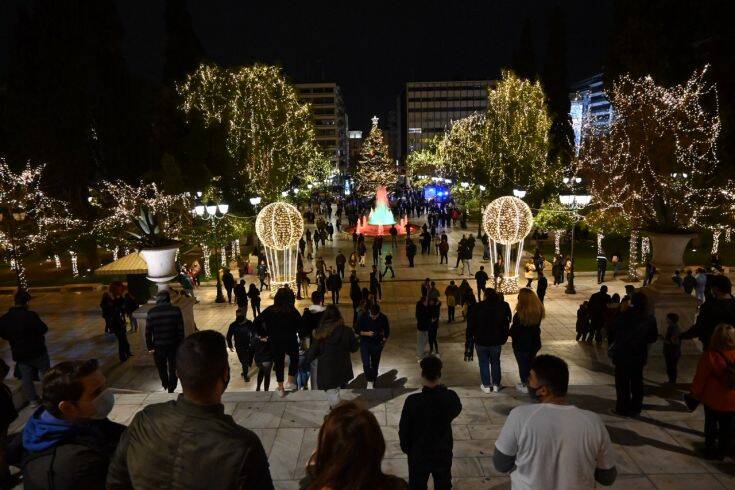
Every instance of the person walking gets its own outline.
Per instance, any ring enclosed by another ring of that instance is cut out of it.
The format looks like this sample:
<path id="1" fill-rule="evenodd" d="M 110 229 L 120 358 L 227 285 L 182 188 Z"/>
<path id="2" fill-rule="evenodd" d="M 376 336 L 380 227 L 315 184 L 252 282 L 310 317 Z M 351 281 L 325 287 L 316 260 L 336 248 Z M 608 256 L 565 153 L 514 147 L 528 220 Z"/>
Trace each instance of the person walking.
<path id="1" fill-rule="evenodd" d="M 228 303 L 232 303 L 232 293 L 235 286 L 235 280 L 233 275 L 229 268 L 226 268 L 222 276 L 222 282 L 227 294 Z"/>
<path id="2" fill-rule="evenodd" d="M 658 332 L 655 319 L 647 310 L 647 298 L 642 292 L 635 292 L 631 298 L 630 307 L 619 316 L 614 331 L 614 344 L 609 349 L 614 366 L 616 395 L 617 400 L 614 414 L 626 417 L 639 415 L 642 409 L 643 397 L 643 370 L 648 358 L 648 345 L 656 341 L 658 337 Z"/>
<path id="3" fill-rule="evenodd" d="M 299 490 L 347 489 L 362 490 L 408 490 L 408 486 L 403 479 L 383 473 L 382 463 L 386 448 L 384 437 L 375 415 L 368 409 L 351 401 L 339 404 L 326 415 L 317 437 L 317 446 L 306 467 L 305 476 L 300 482 Z"/>
<path id="4" fill-rule="evenodd" d="M 269 342 L 267 337 L 260 337 L 264 332 L 258 332 L 253 329 L 251 340 L 253 359 L 258 370 L 257 374 L 256 391 L 261 391 L 261 385 L 263 386 L 263 390 L 267 392 L 269 389 L 273 364 L 273 357 Z"/>
<path id="5" fill-rule="evenodd" d="M 345 388 L 347 384 L 354 376 L 352 367 L 351 354 L 358 350 L 359 345 L 353 331 L 345 326 L 342 316 L 338 308 L 333 305 L 329 305 L 324 312 L 319 326 L 312 334 L 313 341 L 303 361 L 309 366 L 315 359 L 317 362 L 317 389 L 325 390 L 330 408 L 334 408 L 340 401 L 339 390 Z"/>
<path id="6" fill-rule="evenodd" d="M 569 379 L 569 370 L 566 362 L 556 356 L 542 355 L 535 359 L 530 371 L 528 391 L 532 399 L 538 403 L 520 405 L 511 410 L 495 444 L 493 464 L 496 471 L 510 474 L 512 488 L 586 489 L 595 487 L 595 482 L 608 486 L 613 484 L 617 476 L 614 450 L 606 427 L 599 415 L 569 404 L 567 398 Z"/>
<path id="7" fill-rule="evenodd" d="M 295 378 L 298 367 L 298 329 L 301 322 L 301 317 L 294 306 L 295 298 L 292 291 L 284 287 L 276 292 L 273 305 L 266 308 L 255 320 L 255 330 L 259 336 L 268 338 L 273 358 L 279 396 L 284 397 L 286 391 L 293 391 L 297 389 Z M 288 357 L 288 382 L 284 387 L 285 358 Z"/>
<path id="8" fill-rule="evenodd" d="M 687 295 L 691 296 L 692 292 L 697 286 L 697 281 L 692 274 L 692 271 L 688 268 L 685 275 L 682 280 L 682 286 L 684 291 Z"/>
<path id="9" fill-rule="evenodd" d="M 589 340 L 591 340 L 593 335 L 598 344 L 602 342 L 602 332 L 604 324 L 604 315 L 606 306 L 611 298 L 608 293 L 608 289 L 606 285 L 602 285 L 599 291 L 590 296 L 589 303 L 590 328 L 591 330 Z"/>
<path id="10" fill-rule="evenodd" d="M 6 340 L 10 345 L 11 355 L 20 375 L 23 394 L 33 408 L 41 404 L 33 383 L 34 375 L 37 371 L 41 378 L 49 368 L 50 362 L 48 353 L 45 343 L 45 335 L 49 329 L 36 312 L 29 310 L 29 303 L 32 298 L 28 291 L 20 290 L 14 295 L 14 305 L 0 319 L 0 337 Z"/>
<path id="11" fill-rule="evenodd" d="M 365 267 L 366 246 L 364 240 L 358 242 L 358 247 L 357 247 L 359 258 L 359 262 L 361 267 Z"/>
<path id="12" fill-rule="evenodd" d="M 477 352 L 481 381 L 481 389 L 484 393 L 499 392 L 501 385 L 501 366 L 500 359 L 502 347 L 508 340 L 510 320 L 504 305 L 503 299 L 493 289 L 486 289 L 484 299 L 468 310 L 465 351 L 465 361 L 472 361 L 474 348 Z"/>
<path id="13" fill-rule="evenodd" d="M 441 304 L 436 296 L 429 295 L 429 302 L 430 324 L 427 332 L 428 336 L 429 351 L 429 355 L 435 355 L 436 357 L 440 357 L 438 345 L 438 332 Z"/>
<path id="14" fill-rule="evenodd" d="M 378 375 L 379 365 L 383 349 L 390 335 L 390 327 L 388 319 L 386 315 L 382 313 L 378 304 L 370 304 L 368 313 L 360 316 L 355 330 L 360 340 L 360 348 L 363 370 L 367 384 L 367 389 L 373 389 Z"/>
<path id="15" fill-rule="evenodd" d="M 392 254 L 389 250 L 384 258 L 384 264 L 385 268 L 381 276 L 384 277 L 387 275 L 389 269 L 392 275 L 391 278 L 395 278 L 395 274 L 392 263 L 393 258 Z"/>
<path id="16" fill-rule="evenodd" d="M 327 289 L 331 292 L 332 300 L 332 304 L 337 305 L 339 301 L 340 292 L 342 287 L 342 281 L 339 275 L 330 269 L 329 276 L 327 279 L 326 285 Z"/>
<path id="17" fill-rule="evenodd" d="M 242 368 L 241 375 L 245 382 L 250 382 L 249 371 L 253 361 L 252 339 L 254 335 L 253 323 L 245 317 L 246 310 L 238 308 L 235 321 L 229 326 L 226 336 L 226 342 L 228 347 L 231 352 L 235 351 Z"/>
<path id="18" fill-rule="evenodd" d="M 417 329 L 417 349 L 416 351 L 417 361 L 419 361 L 425 357 L 426 353 L 426 347 L 428 340 L 428 332 L 431 327 L 432 311 L 429 303 L 429 299 L 428 295 L 423 295 L 421 299 L 416 303 L 415 314 Z"/>
<path id="19" fill-rule="evenodd" d="M 536 294 L 543 305 L 546 293 L 548 286 L 548 281 L 543 272 L 544 271 L 539 271 L 538 279 L 536 289 Z"/>
<path id="20" fill-rule="evenodd" d="M 552 266 L 552 275 L 554 279 L 553 285 L 555 286 L 563 283 L 563 259 L 561 255 L 557 254 L 554 259 Z"/>
<path id="21" fill-rule="evenodd" d="M 713 296 L 701 305 L 697 317 L 695 324 L 685 332 L 680 335 L 681 340 L 697 338 L 701 341 L 703 350 L 705 350 L 709 347 L 711 335 L 719 324 L 724 323 L 735 325 L 735 300 L 732 295 L 732 285 L 730 280 L 727 276 L 721 275 L 713 275 L 710 280 L 710 286 Z"/>
<path id="22" fill-rule="evenodd" d="M 445 294 L 447 307 L 448 315 L 447 323 L 453 323 L 455 316 L 455 311 L 457 303 L 457 298 L 459 291 L 456 285 L 454 280 L 450 280 L 449 284 L 445 290 Z"/>
<path id="23" fill-rule="evenodd" d="M 254 320 L 259 315 L 261 311 L 260 307 L 261 301 L 260 295 L 260 291 L 255 283 L 251 283 L 249 287 L 247 295 L 250 300 Z"/>
<path id="24" fill-rule="evenodd" d="M 373 263 L 374 267 L 379 265 L 379 257 L 381 253 L 381 246 L 379 238 L 381 237 L 376 237 L 373 242 L 372 247 Z"/>
<path id="25" fill-rule="evenodd" d="M 337 272 L 338 276 L 339 274 L 340 279 L 344 280 L 345 272 L 345 266 L 347 262 L 346 258 L 343 254 L 341 250 L 339 250 L 336 256 L 335 260 Z"/>
<path id="26" fill-rule="evenodd" d="M 269 286 L 265 283 L 268 272 L 268 268 L 265 260 L 261 259 L 260 263 L 257 268 L 257 272 L 259 281 L 260 282 L 259 291 L 262 291 L 264 287 L 268 287 Z"/>
<path id="27" fill-rule="evenodd" d="M 389 230 L 389 235 L 390 233 L 392 243 L 392 247 L 397 249 L 397 239 L 398 231 L 394 224 L 392 224 Z"/>
<path id="28" fill-rule="evenodd" d="M 421 360 L 422 391 L 406 397 L 399 422 L 399 439 L 401 450 L 408 456 L 409 476 L 409 485 L 411 489 L 426 489 L 429 476 L 433 477 L 434 489 L 441 490 L 452 488 L 451 473 L 453 453 L 452 421 L 462 412 L 462 405 L 457 393 L 440 383 L 442 364 L 441 360 L 431 355 Z"/>
<path id="29" fill-rule="evenodd" d="M 185 337 L 185 333 L 183 316 L 180 308 L 171 304 L 170 296 L 168 291 L 158 292 L 156 299 L 156 305 L 148 311 L 146 320 L 145 337 L 146 347 L 149 353 L 153 354 L 154 360 L 163 388 L 170 393 L 174 393 L 178 382 L 176 372 L 176 353 L 179 346 Z"/>
<path id="30" fill-rule="evenodd" d="M 132 355 L 127 337 L 127 329 L 125 319 L 125 313 L 124 286 L 120 281 L 114 281 L 109 288 L 112 300 L 110 310 L 110 327 L 111 331 L 116 337 L 118 344 L 118 355 L 120 362 L 126 362 Z"/>
<path id="31" fill-rule="evenodd" d="M 513 352 L 518 364 L 520 383 L 516 385 L 517 391 L 527 393 L 528 378 L 530 374 L 530 367 L 541 347 L 540 325 L 545 315 L 545 310 L 543 304 L 534 292 L 526 287 L 519 290 L 517 303 L 510 330 Z"/>
<path id="32" fill-rule="evenodd" d="M 447 236 L 443 235 L 438 247 L 438 251 L 440 256 L 440 264 L 444 263 L 448 265 L 448 255 L 449 249 L 448 240 L 444 238 Z"/>
<path id="33" fill-rule="evenodd" d="M 597 256 L 597 283 L 600 284 L 605 282 L 605 275 L 608 261 L 605 255 L 604 251 L 600 251 Z"/>
<path id="34" fill-rule="evenodd" d="M 486 286 L 487 282 L 489 278 L 488 274 L 484 271 L 484 266 L 481 265 L 478 271 L 476 272 L 475 277 L 477 288 L 478 301 L 482 300 L 481 296 Z"/>
<path id="35" fill-rule="evenodd" d="M 735 327 L 728 324 L 719 324 L 711 337 L 710 344 L 699 360 L 691 388 L 691 396 L 704 406 L 705 456 L 709 459 L 724 460 L 731 438 L 735 416 Z"/>
<path id="36" fill-rule="evenodd" d="M 670 384 L 675 385 L 677 381 L 678 362 L 681 356 L 681 342 L 680 338 L 681 330 L 678 324 L 679 320 L 679 315 L 672 312 L 667 315 L 667 326 L 665 335 L 660 337 L 663 341 L 663 351 L 666 367 L 667 378 Z"/>
<path id="37" fill-rule="evenodd" d="M 122 490 L 126 489 L 155 490 L 166 488 L 211 488 L 216 481 L 216 488 L 231 489 L 273 490 L 267 455 L 258 436 L 251 431 L 236 424 L 231 416 L 225 414 L 222 396 L 228 385 L 230 374 L 225 338 L 217 331 L 205 330 L 189 335 L 179 348 L 177 373 L 181 381 L 183 394 L 174 400 L 148 405 L 135 415 L 121 438 L 109 467 L 106 485 L 107 490 Z"/>
<path id="38" fill-rule="evenodd" d="M 409 236 L 406 241 L 406 255 L 409 265 L 412 269 L 414 266 L 414 259 L 417 252 L 415 243 L 413 241 Z"/>
<path id="39" fill-rule="evenodd" d="M 246 283 L 244 279 L 240 279 L 239 283 L 235 286 L 233 290 L 237 306 L 238 309 L 243 310 L 243 315 L 247 318 L 248 299 L 246 287 Z"/>
<path id="40" fill-rule="evenodd" d="M 376 266 L 372 266 L 372 270 L 369 277 L 369 285 L 370 291 L 374 296 L 376 301 L 382 299 L 382 289 L 380 283 L 380 276 Z"/>

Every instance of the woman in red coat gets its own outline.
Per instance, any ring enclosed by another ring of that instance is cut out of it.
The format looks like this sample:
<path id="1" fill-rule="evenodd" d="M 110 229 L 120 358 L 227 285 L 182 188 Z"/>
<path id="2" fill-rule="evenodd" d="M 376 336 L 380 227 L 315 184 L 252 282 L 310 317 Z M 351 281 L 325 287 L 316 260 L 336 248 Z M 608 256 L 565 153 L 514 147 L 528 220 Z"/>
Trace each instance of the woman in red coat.
<path id="1" fill-rule="evenodd" d="M 729 440 L 730 428 L 735 417 L 735 375 L 729 375 L 729 369 L 735 370 L 735 326 L 720 323 L 716 328 L 710 341 L 709 348 L 701 355 L 691 389 L 692 396 L 701 402 L 704 407 L 705 415 L 705 434 L 706 456 L 710 458 L 722 460 L 725 456 Z"/>

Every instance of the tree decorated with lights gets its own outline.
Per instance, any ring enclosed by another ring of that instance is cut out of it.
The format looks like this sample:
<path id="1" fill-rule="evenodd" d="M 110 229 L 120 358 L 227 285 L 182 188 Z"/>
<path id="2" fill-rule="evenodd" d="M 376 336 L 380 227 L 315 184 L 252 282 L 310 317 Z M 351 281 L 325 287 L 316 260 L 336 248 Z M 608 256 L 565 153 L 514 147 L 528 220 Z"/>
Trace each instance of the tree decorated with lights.
<path id="1" fill-rule="evenodd" d="M 634 229 L 669 232 L 696 230 L 731 222 L 735 196 L 732 183 L 721 175 L 717 157 L 717 142 L 720 130 L 716 91 L 713 85 L 706 80 L 707 67 L 694 73 L 685 83 L 668 88 L 657 84 L 651 77 L 633 78 L 629 76 L 621 76 L 608 94 L 616 116 L 609 128 L 602 130 L 589 126 L 580 155 L 580 171 L 590 182 L 590 191 L 601 210 L 621 210 Z"/>
<path id="2" fill-rule="evenodd" d="M 34 166 L 28 165 L 19 172 L 12 171 L 4 159 L 0 159 L 0 248 L 6 261 L 10 262 L 15 271 L 19 289 L 27 289 L 28 285 L 25 267 L 23 261 L 26 256 L 68 231 L 78 229 L 79 221 L 73 218 L 64 202 L 47 196 L 41 187 L 44 165 Z"/>
<path id="3" fill-rule="evenodd" d="M 384 137 L 383 133 L 378 124 L 378 116 L 373 116 L 372 121 L 372 126 L 368 135 L 363 142 L 358 165 L 354 176 L 357 192 L 365 197 L 374 194 L 377 188 L 383 186 L 390 187 L 396 184 L 397 172 L 396 166 L 389 154 L 389 149 Z"/>
<path id="4" fill-rule="evenodd" d="M 561 234 L 576 224 L 578 219 L 575 213 L 571 212 L 568 207 L 563 205 L 556 199 L 551 199 L 542 203 L 534 219 L 535 225 L 542 230 L 553 232 L 555 243 L 555 254 L 560 254 L 560 242 Z"/>
<path id="5" fill-rule="evenodd" d="M 504 71 L 500 82 L 488 93 L 488 104 L 484 123 L 483 154 L 484 166 L 479 168 L 479 178 L 508 194 L 516 185 L 524 188 L 532 199 L 544 194 L 550 186 L 555 186 L 561 179 L 562 165 L 557 161 L 547 162 L 547 155 L 549 148 L 549 130 L 551 123 L 546 104 L 544 92 L 539 82 L 533 82 L 517 77 L 512 71 Z"/>
<path id="6" fill-rule="evenodd" d="M 406 158 L 406 164 L 407 176 L 415 178 L 424 175 L 428 177 L 445 174 L 441 171 L 446 168 L 438 152 L 438 146 L 442 140 L 438 138 L 432 138 L 420 149 L 412 151 Z"/>
<path id="7" fill-rule="evenodd" d="M 486 119 L 484 114 L 475 113 L 452 122 L 437 146 L 437 153 L 447 176 L 456 179 L 475 181 L 482 184 L 487 184 L 487 162 L 484 147 L 484 142 Z"/>
<path id="8" fill-rule="evenodd" d="M 130 233 L 139 217 L 142 209 L 150 211 L 163 231 L 169 238 L 176 239 L 180 238 L 184 230 L 190 226 L 192 201 L 188 194 L 166 194 L 155 183 L 131 185 L 121 181 L 101 181 L 91 192 L 90 204 L 98 210 L 98 216 L 92 224 L 92 236 L 104 247 L 110 249 L 129 243 L 133 237 Z"/>
<path id="9" fill-rule="evenodd" d="M 228 69 L 210 65 L 202 65 L 179 86 L 178 90 L 183 99 L 182 108 L 187 115 L 195 111 L 201 114 L 206 125 L 220 125 L 225 128 L 227 150 L 239 165 L 244 182 L 251 191 L 267 199 L 276 199 L 282 191 L 296 184 L 324 179 L 330 170 L 329 162 L 321 153 L 316 143 L 315 132 L 308 105 L 299 102 L 296 90 L 286 81 L 278 67 L 257 64 L 252 66 Z"/>

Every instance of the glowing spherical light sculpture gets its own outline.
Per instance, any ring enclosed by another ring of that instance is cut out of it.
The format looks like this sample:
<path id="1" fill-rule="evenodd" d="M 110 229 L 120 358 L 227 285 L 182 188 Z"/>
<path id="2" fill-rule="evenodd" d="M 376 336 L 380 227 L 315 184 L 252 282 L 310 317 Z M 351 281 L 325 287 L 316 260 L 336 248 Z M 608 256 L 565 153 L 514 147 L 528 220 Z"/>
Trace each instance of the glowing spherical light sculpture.
<path id="1" fill-rule="evenodd" d="M 522 241 L 531 231 L 533 224 L 533 215 L 528 205 L 519 198 L 511 196 L 503 196 L 491 202 L 485 209 L 483 213 L 483 227 L 485 231 L 494 242 L 506 245 L 511 245 Z"/>
<path id="2" fill-rule="evenodd" d="M 284 250 L 297 244 L 304 231 L 304 222 L 300 213 L 296 207 L 288 203 L 282 202 L 274 202 L 264 207 L 257 215 L 255 227 L 258 237 L 264 245 L 275 250 Z"/>

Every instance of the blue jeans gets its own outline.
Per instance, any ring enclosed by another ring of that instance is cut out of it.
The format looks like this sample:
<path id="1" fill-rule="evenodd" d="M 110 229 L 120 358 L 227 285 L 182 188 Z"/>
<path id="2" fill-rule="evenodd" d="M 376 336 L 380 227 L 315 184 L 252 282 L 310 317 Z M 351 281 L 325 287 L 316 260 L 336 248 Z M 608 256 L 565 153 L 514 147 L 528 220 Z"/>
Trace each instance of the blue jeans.
<path id="1" fill-rule="evenodd" d="M 476 345 L 476 349 L 482 384 L 487 387 L 492 385 L 496 386 L 500 386 L 501 378 L 501 371 L 500 358 L 502 346 L 486 346 Z M 491 381 L 491 373 L 492 375 L 492 384 Z"/>
<path id="2" fill-rule="evenodd" d="M 44 373 L 50 368 L 50 361 L 47 353 L 37 358 L 21 362 L 17 362 L 18 369 L 20 373 L 23 393 L 30 403 L 31 402 L 38 401 L 39 399 L 34 387 L 33 378 L 34 370 L 39 370 L 39 377 L 42 378 Z"/>
<path id="3" fill-rule="evenodd" d="M 530 352 L 518 350 L 513 349 L 514 355 L 517 361 L 519 372 L 520 380 L 522 384 L 526 385 L 530 374 L 531 364 L 536 356 L 538 351 Z"/>
<path id="4" fill-rule="evenodd" d="M 378 342 L 362 340 L 360 343 L 360 350 L 364 373 L 367 382 L 375 382 L 378 375 L 379 364 L 382 352 L 382 346 Z"/>

